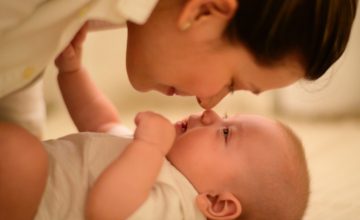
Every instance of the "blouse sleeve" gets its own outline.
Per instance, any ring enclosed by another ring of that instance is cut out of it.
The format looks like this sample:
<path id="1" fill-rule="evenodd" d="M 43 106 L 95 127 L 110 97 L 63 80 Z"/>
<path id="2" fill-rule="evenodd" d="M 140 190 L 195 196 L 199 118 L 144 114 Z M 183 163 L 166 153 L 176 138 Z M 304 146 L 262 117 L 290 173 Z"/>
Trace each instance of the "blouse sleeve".
<path id="1" fill-rule="evenodd" d="M 4 1 L 0 1 L 0 37 L 4 31 L 8 30 L 17 25 L 27 18 L 29 16 L 34 13 L 34 11 L 46 0 L 10 0 L 12 1 L 2 0 Z"/>

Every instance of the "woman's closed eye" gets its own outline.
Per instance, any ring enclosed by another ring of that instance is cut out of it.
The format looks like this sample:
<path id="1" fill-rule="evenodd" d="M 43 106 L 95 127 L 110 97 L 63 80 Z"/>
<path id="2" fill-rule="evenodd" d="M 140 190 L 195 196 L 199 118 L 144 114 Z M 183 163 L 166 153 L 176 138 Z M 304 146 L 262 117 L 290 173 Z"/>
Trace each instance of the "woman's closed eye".
<path id="1" fill-rule="evenodd" d="M 231 80 L 231 81 L 228 87 L 228 90 L 230 94 L 234 94 L 235 90 L 235 84 L 234 80 Z"/>

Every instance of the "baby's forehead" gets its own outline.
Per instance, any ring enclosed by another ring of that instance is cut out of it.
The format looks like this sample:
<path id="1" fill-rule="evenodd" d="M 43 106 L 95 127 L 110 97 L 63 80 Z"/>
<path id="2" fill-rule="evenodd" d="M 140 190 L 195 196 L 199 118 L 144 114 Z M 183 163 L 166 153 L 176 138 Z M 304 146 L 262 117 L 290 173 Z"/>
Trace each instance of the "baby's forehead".
<path id="1" fill-rule="evenodd" d="M 242 134 L 246 134 L 249 138 L 255 136 L 262 137 L 263 142 L 276 142 L 275 139 L 288 139 L 287 133 L 281 124 L 281 123 L 271 118 L 253 114 L 237 114 L 232 116 L 225 120 L 225 124 L 228 126 L 233 126 L 241 130 Z"/>
<path id="2" fill-rule="evenodd" d="M 257 124 L 269 125 L 273 125 L 276 124 L 274 120 L 271 119 L 261 115 L 249 114 L 244 114 L 238 113 L 228 117 L 229 122 L 230 121 L 237 122 L 243 122 Z"/>

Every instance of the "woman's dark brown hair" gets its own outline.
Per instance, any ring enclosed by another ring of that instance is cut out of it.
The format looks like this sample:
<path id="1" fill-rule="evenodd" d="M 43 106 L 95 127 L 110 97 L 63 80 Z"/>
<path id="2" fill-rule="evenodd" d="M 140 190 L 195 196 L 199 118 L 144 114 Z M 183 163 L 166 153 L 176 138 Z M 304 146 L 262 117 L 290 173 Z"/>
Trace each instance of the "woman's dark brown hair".
<path id="1" fill-rule="evenodd" d="M 288 55 L 295 54 L 299 55 L 306 72 L 305 79 L 314 80 L 322 76 L 325 72 L 343 53 L 348 42 L 353 22 L 355 17 L 358 0 L 238 0 L 238 8 L 234 17 L 230 22 L 225 32 L 226 37 L 232 41 L 244 44 L 253 55 L 258 63 L 264 65 L 273 65 Z"/>

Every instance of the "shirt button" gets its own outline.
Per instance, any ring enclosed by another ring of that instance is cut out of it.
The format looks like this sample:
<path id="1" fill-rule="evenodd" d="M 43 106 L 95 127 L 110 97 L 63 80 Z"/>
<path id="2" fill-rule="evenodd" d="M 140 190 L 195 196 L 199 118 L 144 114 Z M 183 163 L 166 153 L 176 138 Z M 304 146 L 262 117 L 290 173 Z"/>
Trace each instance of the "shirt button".
<path id="1" fill-rule="evenodd" d="M 35 71 L 35 68 L 33 67 L 26 67 L 23 72 L 22 75 L 23 79 L 27 80 L 31 78 L 33 75 Z"/>

